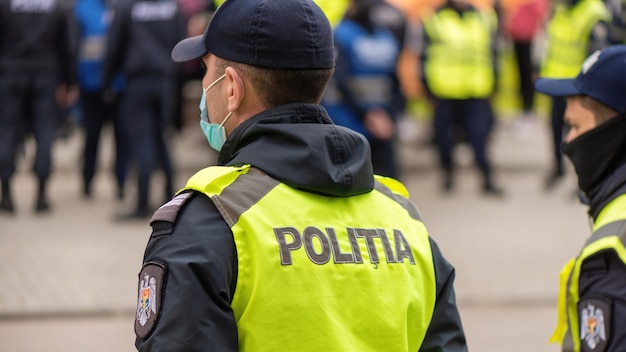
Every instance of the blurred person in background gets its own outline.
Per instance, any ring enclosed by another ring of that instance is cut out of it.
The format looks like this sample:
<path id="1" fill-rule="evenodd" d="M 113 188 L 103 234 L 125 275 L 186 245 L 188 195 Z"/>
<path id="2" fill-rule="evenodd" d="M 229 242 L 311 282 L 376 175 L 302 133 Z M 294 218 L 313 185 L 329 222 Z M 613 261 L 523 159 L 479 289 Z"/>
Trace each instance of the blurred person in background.
<path id="1" fill-rule="evenodd" d="M 400 8 L 385 0 L 375 0 L 370 13 L 370 18 L 373 23 L 377 25 L 388 29 L 396 38 L 402 49 L 404 48 L 408 31 L 408 19 L 405 13 Z"/>
<path id="2" fill-rule="evenodd" d="M 473 149 L 475 161 L 482 175 L 482 194 L 501 197 L 505 192 L 494 182 L 492 167 L 488 152 L 489 138 L 495 122 L 490 100 L 495 92 L 497 81 L 497 19 L 493 9 L 478 9 L 465 0 L 448 0 L 444 5 L 424 17 L 421 53 L 421 79 L 428 98 L 434 109 L 433 121 L 435 142 L 440 158 L 440 165 L 443 175 L 443 191 L 447 193 L 454 189 L 454 170 L 453 149 L 461 133 Z"/>
<path id="3" fill-rule="evenodd" d="M 626 44 L 626 0 L 604 0 L 604 2 L 611 15 L 611 22 L 609 25 L 609 41 L 613 44 Z"/>
<path id="4" fill-rule="evenodd" d="M 185 35 L 185 25 L 176 0 L 119 0 L 114 7 L 114 15 L 108 36 L 104 72 L 105 87 L 111 87 L 115 77 L 120 74 L 125 78 L 125 85 L 120 111 L 123 117 L 125 133 L 128 135 L 132 161 L 137 165 L 137 197 L 134 211 L 116 216 L 118 220 L 143 219 L 151 215 L 150 200 L 150 182 L 152 173 L 159 167 L 164 171 L 164 198 L 172 197 L 174 172 L 168 149 L 166 133 L 173 126 L 179 106 L 177 102 L 179 85 L 180 66 L 170 59 L 171 48 Z"/>
<path id="5" fill-rule="evenodd" d="M 610 14 L 602 0 L 566 0 L 556 3 L 546 29 L 547 41 L 543 60 L 540 70 L 540 76 L 547 78 L 572 78 L 576 76 L 582 63 L 589 54 L 610 45 L 609 32 Z M 545 181 L 545 188 L 548 190 L 554 187 L 565 175 L 565 171 L 561 149 L 564 131 L 563 117 L 565 110 L 565 100 L 561 97 L 553 97 L 552 102 L 550 116 L 552 136 L 553 165 Z"/>
<path id="6" fill-rule="evenodd" d="M 52 150 L 58 127 L 62 124 L 64 118 L 62 110 L 74 104 L 78 94 L 75 69 L 76 65 L 75 21 L 70 4 L 59 0 L 0 0 L 0 172 L 1 188 L 0 211 L 11 213 L 15 211 L 12 195 L 11 179 L 15 172 L 17 156 L 26 137 L 32 133 L 36 143 L 36 151 L 33 168 L 38 180 L 38 185 L 34 209 L 37 213 L 48 212 L 51 208 L 47 195 L 47 186 L 53 169 Z"/>
<path id="7" fill-rule="evenodd" d="M 368 143 L 365 137 L 345 127 L 335 125 L 319 102 L 334 68 L 333 32 L 323 12 L 311 0 L 227 0 L 218 8 L 203 35 L 185 39 L 174 47 L 171 57 L 177 61 L 202 60 L 205 68 L 200 105 L 200 124 L 210 146 L 219 152 L 218 165 L 207 167 L 190 178 L 184 190 L 154 213 L 151 222 L 153 232 L 146 247 L 140 277 L 135 326 L 136 346 L 139 351 L 328 351 L 422 351 L 465 352 L 467 347 L 454 293 L 454 272 L 427 231 L 404 186 L 395 180 L 373 175 Z"/>
<path id="8" fill-rule="evenodd" d="M 110 121 L 113 127 L 115 143 L 115 163 L 114 170 L 117 189 L 117 199 L 124 199 L 124 186 L 127 170 L 129 151 L 127 137 L 124 133 L 122 117 L 118 110 L 120 96 L 123 88 L 123 79 L 120 75 L 113 80 L 111 87 L 105 87 L 103 80 L 103 68 L 106 46 L 106 37 L 111 19 L 111 10 L 105 0 L 78 0 L 75 7 L 78 29 L 78 79 L 80 91 L 79 107 L 82 113 L 81 122 L 84 130 L 83 167 L 82 171 L 83 181 L 82 195 L 86 198 L 92 198 L 92 183 L 97 168 L 100 139 L 101 133 L 106 122 Z"/>
<path id="9" fill-rule="evenodd" d="M 176 102 L 176 111 L 174 125 L 177 131 L 180 132 L 189 124 L 189 110 L 193 110 L 193 104 L 187 104 L 192 100 L 198 99 L 192 92 L 196 91 L 195 87 L 198 85 L 202 77 L 203 71 L 198 62 L 187 62 L 180 65 L 177 93 Z M 193 36 L 202 34 L 212 14 L 216 8 L 223 0 L 178 0 L 182 19 L 185 25 L 185 36 Z"/>
<path id="10" fill-rule="evenodd" d="M 334 30 L 334 38 L 336 54 L 336 66 L 335 71 L 324 97 L 322 103 L 335 123 L 352 129 L 366 136 L 370 142 L 373 167 L 376 174 L 395 178 L 399 177 L 395 148 L 397 115 L 402 111 L 404 102 L 396 72 L 397 64 L 401 48 L 401 44 L 389 29 L 373 21 L 373 15 L 376 8 L 381 5 L 381 0 L 352 0 L 344 18 Z"/>
<path id="11" fill-rule="evenodd" d="M 519 82 L 519 89 L 522 100 L 522 113 L 518 121 L 521 123 L 525 123 L 531 120 L 534 116 L 533 112 L 535 91 L 534 92 L 533 82 L 538 72 L 538 62 L 533 63 L 533 45 L 537 39 L 537 35 L 542 31 L 545 24 L 549 5 L 548 0 L 511 0 L 507 1 L 501 1 L 502 11 L 502 34 L 512 42 Z"/>
<path id="12" fill-rule="evenodd" d="M 183 19 L 186 25 L 186 36 L 194 36 L 202 34 L 210 18 L 217 7 L 222 0 L 185 0 L 180 3 L 182 4 L 181 8 L 183 15 Z M 200 81 L 204 72 L 201 66 L 198 62 L 187 62 L 181 64 L 181 86 L 190 81 Z M 182 128 L 182 120 L 180 122 Z"/>
<path id="13" fill-rule="evenodd" d="M 566 102 L 565 121 L 570 127 L 563 144 L 563 152 L 572 162 L 577 175 L 579 188 L 587 200 L 593 232 L 578 255 L 567 263 L 561 273 L 561 288 L 558 307 L 558 324 L 551 341 L 561 343 L 563 351 L 586 351 L 611 352 L 626 351 L 626 258 L 626 98 L 626 45 L 615 45 L 594 53 L 585 60 L 578 76 L 570 79 L 554 79 L 540 78 L 535 83 L 536 90 L 551 96 L 564 98 Z"/>

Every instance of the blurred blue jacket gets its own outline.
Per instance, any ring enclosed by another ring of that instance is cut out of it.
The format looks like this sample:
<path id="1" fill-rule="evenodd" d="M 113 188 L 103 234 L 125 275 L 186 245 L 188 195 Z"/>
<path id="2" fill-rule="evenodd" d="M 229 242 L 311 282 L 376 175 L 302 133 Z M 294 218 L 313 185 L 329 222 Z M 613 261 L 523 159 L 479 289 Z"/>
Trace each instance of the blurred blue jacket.
<path id="1" fill-rule="evenodd" d="M 111 10 L 107 5 L 104 0 L 77 0 L 75 8 L 75 13 L 78 25 L 78 80 L 81 90 L 86 91 L 97 91 L 105 89 L 103 78 L 103 71 L 106 47 L 107 36 L 112 14 Z M 120 91 L 124 84 L 122 76 L 117 76 L 111 87 L 116 91 Z"/>

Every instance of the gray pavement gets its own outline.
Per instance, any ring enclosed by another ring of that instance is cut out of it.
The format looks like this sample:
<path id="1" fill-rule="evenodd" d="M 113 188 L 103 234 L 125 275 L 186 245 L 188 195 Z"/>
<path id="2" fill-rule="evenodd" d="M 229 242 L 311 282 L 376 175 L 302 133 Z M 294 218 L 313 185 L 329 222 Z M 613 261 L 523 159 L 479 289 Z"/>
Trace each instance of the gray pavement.
<path id="1" fill-rule="evenodd" d="M 538 119 L 526 135 L 512 122 L 500 122 L 493 137 L 492 151 L 497 179 L 507 191 L 505 199 L 484 198 L 479 191 L 480 177 L 471 166 L 472 154 L 464 145 L 456 149 L 460 165 L 456 191 L 449 195 L 441 195 L 434 151 L 425 145 L 430 124 L 411 119 L 402 125 L 402 142 L 400 148 L 404 181 L 425 219 L 428 228 L 446 256 L 457 268 L 457 296 L 471 351 L 558 351 L 558 346 L 547 343 L 556 320 L 556 301 L 559 272 L 563 263 L 578 252 L 589 232 L 586 209 L 574 199 L 575 181 L 573 172 L 553 191 L 543 192 L 542 179 L 549 168 L 549 144 L 547 122 Z M 103 170 L 96 176 L 93 200 L 83 200 L 80 194 L 80 135 L 78 131 L 70 139 L 59 141 L 54 151 L 56 167 L 50 186 L 53 213 L 37 216 L 33 212 L 36 185 L 27 161 L 32 158 L 33 146 L 28 144 L 14 184 L 21 194 L 16 198 L 17 213 L 14 217 L 0 214 L 0 352 L 61 351 L 133 351 L 133 318 L 136 301 L 137 275 L 150 230 L 147 222 L 117 223 L 112 220 L 115 213 L 129 209 L 132 204 L 132 191 L 126 202 L 116 202 L 110 164 L 111 135 L 104 137 L 101 163 Z M 182 186 L 186 178 L 215 159 L 199 130 L 191 127 L 172 138 L 174 158 L 178 170 L 177 185 Z M 157 175 L 153 181 L 153 202 L 156 207 L 163 201 L 161 177 Z M 129 182 L 128 191 L 135 185 Z"/>

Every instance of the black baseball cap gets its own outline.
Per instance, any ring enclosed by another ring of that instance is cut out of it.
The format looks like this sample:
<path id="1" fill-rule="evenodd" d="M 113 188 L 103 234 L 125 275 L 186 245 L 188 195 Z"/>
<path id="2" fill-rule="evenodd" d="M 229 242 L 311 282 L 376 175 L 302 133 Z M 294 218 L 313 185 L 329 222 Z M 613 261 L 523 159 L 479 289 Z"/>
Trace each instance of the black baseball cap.
<path id="1" fill-rule="evenodd" d="M 209 52 L 223 59 L 259 67 L 278 69 L 322 69 L 334 67 L 333 33 L 329 21 L 321 9 L 311 0 L 226 0 L 214 13 L 203 35 L 184 39 L 173 48 L 171 56 L 175 62 L 183 62 L 197 59 Z"/>
<path id="2" fill-rule="evenodd" d="M 626 45 L 614 45 L 595 52 L 588 57 L 583 64 L 581 71 L 576 78 L 570 79 L 554 79 L 540 78 L 535 81 L 535 89 L 540 92 L 552 96 L 564 96 L 585 95 L 595 99 L 621 114 L 626 111 Z"/>

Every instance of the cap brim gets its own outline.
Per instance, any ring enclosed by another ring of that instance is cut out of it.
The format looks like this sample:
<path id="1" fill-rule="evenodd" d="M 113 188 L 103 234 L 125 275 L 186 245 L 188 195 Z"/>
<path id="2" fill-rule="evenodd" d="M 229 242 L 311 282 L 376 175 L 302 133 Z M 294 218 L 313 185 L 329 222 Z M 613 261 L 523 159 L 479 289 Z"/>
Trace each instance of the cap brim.
<path id="1" fill-rule="evenodd" d="M 208 52 L 204 44 L 203 35 L 199 35 L 197 36 L 188 38 L 183 40 L 176 44 L 171 53 L 171 57 L 173 61 L 178 62 L 184 62 L 189 61 L 200 58 Z"/>
<path id="2" fill-rule="evenodd" d="M 580 90 L 575 83 L 575 79 L 556 79 L 538 78 L 535 82 L 534 86 L 536 91 L 552 96 L 560 97 L 563 96 L 570 96 L 582 94 Z"/>

